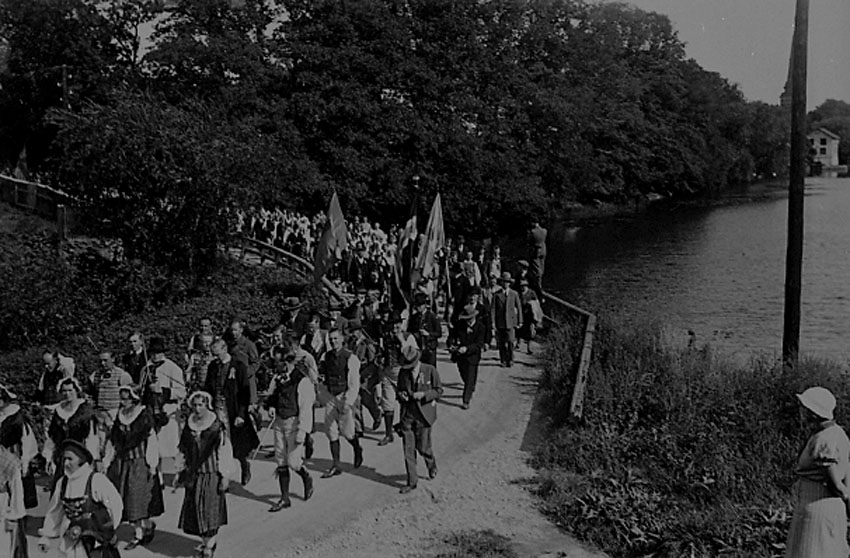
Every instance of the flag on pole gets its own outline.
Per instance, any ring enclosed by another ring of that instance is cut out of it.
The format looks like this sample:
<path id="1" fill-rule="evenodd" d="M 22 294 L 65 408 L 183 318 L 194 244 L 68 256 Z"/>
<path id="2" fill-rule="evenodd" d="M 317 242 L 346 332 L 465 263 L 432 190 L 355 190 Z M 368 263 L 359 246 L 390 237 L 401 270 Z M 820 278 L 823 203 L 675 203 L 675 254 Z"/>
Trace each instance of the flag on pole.
<path id="1" fill-rule="evenodd" d="M 436 264 L 436 255 L 439 250 L 445 247 L 445 235 L 440 193 L 438 193 L 434 201 L 425 233 L 425 237 L 419 249 L 418 255 L 412 272 L 411 283 L 415 287 L 422 278 L 430 279 L 433 274 Z"/>
<path id="2" fill-rule="evenodd" d="M 417 219 L 417 215 L 419 199 L 418 190 L 414 195 L 410 208 L 409 217 L 399 235 L 395 263 L 395 281 L 399 292 L 405 300 L 409 299 L 411 282 L 410 282 L 414 259 L 414 254 L 415 242 L 418 236 Z"/>
<path id="3" fill-rule="evenodd" d="M 334 192 L 328 209 L 326 222 L 324 226 L 323 232 L 317 247 L 314 263 L 314 278 L 316 282 L 321 281 L 322 277 L 331 269 L 335 262 L 342 257 L 342 252 L 347 248 L 347 231 L 344 217 L 341 210 L 336 192 Z"/>

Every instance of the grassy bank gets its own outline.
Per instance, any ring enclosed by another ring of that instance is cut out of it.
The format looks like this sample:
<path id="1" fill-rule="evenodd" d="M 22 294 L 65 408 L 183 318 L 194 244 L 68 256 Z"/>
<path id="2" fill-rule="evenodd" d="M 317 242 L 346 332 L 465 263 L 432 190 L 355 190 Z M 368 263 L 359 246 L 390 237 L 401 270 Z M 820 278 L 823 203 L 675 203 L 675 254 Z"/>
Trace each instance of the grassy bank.
<path id="1" fill-rule="evenodd" d="M 585 404 L 585 424 L 576 427 L 564 423 L 563 408 L 571 392 L 571 331 L 557 331 L 546 356 L 542 385 L 542 405 L 552 420 L 550 436 L 536 454 L 536 465 L 540 471 L 543 508 L 560 526 L 616 557 L 740 556 L 764 557 L 781 555 L 790 517 L 792 470 L 803 437 L 798 426 L 795 394 L 812 385 L 827 386 L 838 398 L 837 418 L 840 423 L 850 415 L 850 389 L 838 365 L 814 361 L 803 362 L 796 372 L 785 374 L 773 363 L 756 359 L 744 368 L 728 362 L 709 348 L 675 347 L 666 342 L 662 328 L 650 326 L 637 328 L 603 320 L 596 339 Z"/>

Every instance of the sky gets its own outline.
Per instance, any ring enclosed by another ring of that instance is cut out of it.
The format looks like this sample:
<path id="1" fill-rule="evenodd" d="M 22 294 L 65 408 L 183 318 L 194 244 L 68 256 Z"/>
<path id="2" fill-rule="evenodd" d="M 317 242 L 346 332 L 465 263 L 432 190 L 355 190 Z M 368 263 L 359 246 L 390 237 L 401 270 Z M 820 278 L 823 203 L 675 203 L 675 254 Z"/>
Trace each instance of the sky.
<path id="1" fill-rule="evenodd" d="M 686 43 L 687 56 L 693 58 L 706 70 L 717 72 L 739 87 L 748 100 L 758 100 L 777 105 L 787 77 L 794 20 L 796 0 L 627 0 L 641 9 L 667 15 L 678 32 L 679 38 Z M 850 103 L 850 0 L 811 0 L 809 12 L 808 79 L 807 102 L 810 111 L 827 99 L 838 99 Z"/>

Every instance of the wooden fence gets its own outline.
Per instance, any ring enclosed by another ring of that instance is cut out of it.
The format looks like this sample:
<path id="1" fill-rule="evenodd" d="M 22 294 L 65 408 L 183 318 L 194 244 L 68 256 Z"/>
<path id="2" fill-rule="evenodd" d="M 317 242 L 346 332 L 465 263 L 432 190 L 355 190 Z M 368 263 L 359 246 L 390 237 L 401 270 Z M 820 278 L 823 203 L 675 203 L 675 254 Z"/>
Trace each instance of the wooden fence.
<path id="1" fill-rule="evenodd" d="M 0 200 L 9 204 L 29 211 L 44 218 L 55 221 L 60 239 L 67 240 L 68 232 L 73 228 L 75 214 L 73 210 L 74 198 L 65 193 L 50 187 L 37 183 L 26 181 L 0 174 Z"/>
<path id="2" fill-rule="evenodd" d="M 573 391 L 570 402 L 569 413 L 570 417 L 575 420 L 581 420 L 583 413 L 584 398 L 588 372 L 590 364 L 597 317 L 592 313 L 544 291 L 543 296 L 547 303 L 545 320 L 558 326 L 561 322 L 554 316 L 556 312 L 552 312 L 553 305 L 557 310 L 557 314 L 570 318 L 578 317 L 583 328 L 581 349 L 573 375 Z"/>

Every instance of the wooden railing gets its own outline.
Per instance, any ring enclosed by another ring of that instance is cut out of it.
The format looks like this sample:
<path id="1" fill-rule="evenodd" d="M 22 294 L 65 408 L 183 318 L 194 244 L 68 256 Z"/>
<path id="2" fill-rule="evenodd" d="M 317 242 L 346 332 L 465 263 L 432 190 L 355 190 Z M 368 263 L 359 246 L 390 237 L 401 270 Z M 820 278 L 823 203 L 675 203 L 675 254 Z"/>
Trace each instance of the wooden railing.
<path id="1" fill-rule="evenodd" d="M 571 398 L 569 411 L 570 417 L 576 420 L 581 420 L 583 413 L 584 397 L 591 357 L 597 318 L 594 314 L 586 310 L 544 291 L 543 296 L 548 304 L 544 316 L 547 321 L 556 325 L 560 325 L 560 321 L 553 316 L 551 310 L 552 306 L 557 307 L 559 313 L 569 316 L 576 316 L 580 318 L 583 328 L 582 343 L 581 350 L 574 373 L 573 392 Z"/>
<path id="2" fill-rule="evenodd" d="M 292 253 L 267 243 L 248 237 L 242 237 L 241 256 L 243 260 L 247 253 L 252 253 L 258 256 L 263 260 L 273 261 L 276 265 L 289 268 L 303 277 L 312 280 L 314 268 L 313 264 L 302 258 Z M 345 303 L 349 302 L 349 298 L 327 278 L 323 278 L 322 283 L 332 297 L 341 302 Z"/>
<path id="3" fill-rule="evenodd" d="M 73 213 L 71 209 L 75 200 L 70 195 L 45 185 L 26 181 L 0 174 L 0 201 L 25 209 L 44 218 L 54 220 L 57 225 L 57 230 L 61 239 L 67 239 L 69 229 L 73 223 Z"/>

